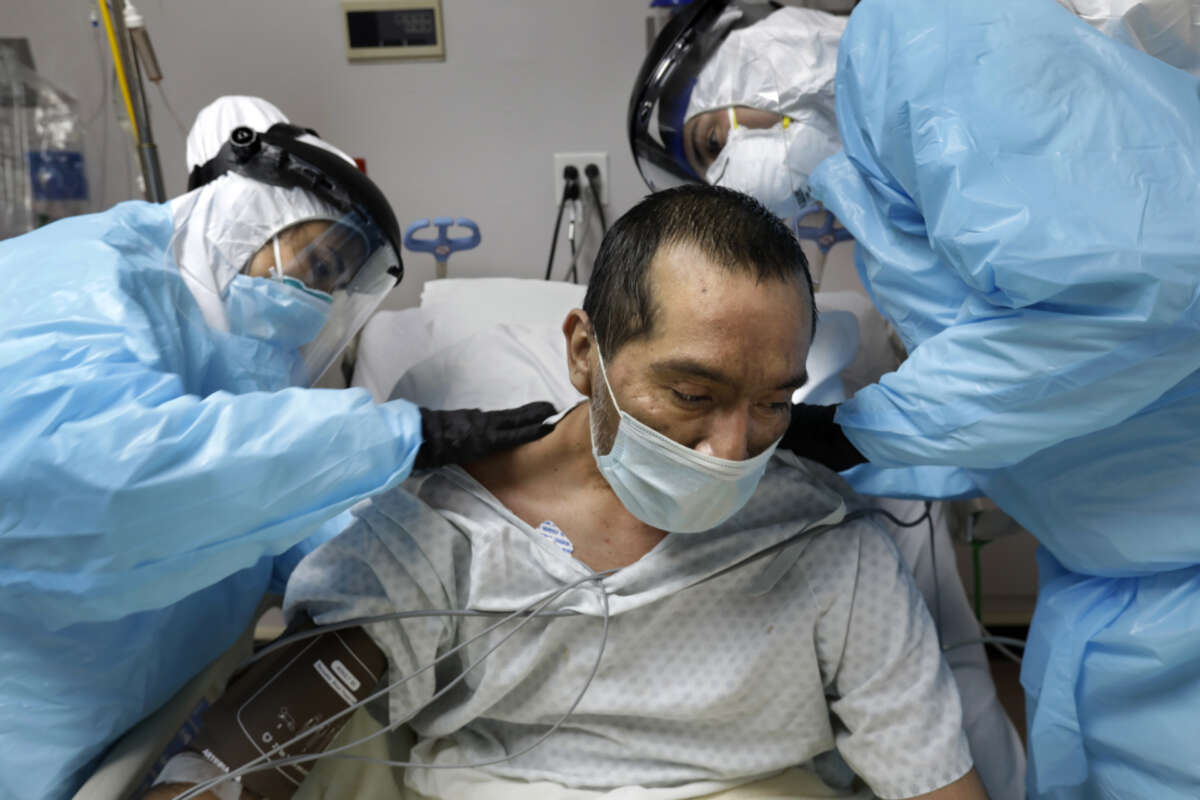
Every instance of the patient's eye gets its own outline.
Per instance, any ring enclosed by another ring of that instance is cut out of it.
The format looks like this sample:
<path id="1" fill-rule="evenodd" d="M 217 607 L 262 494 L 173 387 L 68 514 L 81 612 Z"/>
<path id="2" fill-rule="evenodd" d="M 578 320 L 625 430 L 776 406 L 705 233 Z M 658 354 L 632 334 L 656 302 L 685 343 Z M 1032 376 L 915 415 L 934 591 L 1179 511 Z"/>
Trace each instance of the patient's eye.
<path id="1" fill-rule="evenodd" d="M 790 414 L 792 405 L 790 397 L 786 399 L 765 399 L 757 405 L 765 412 L 772 415 L 777 415 Z"/>
<path id="2" fill-rule="evenodd" d="M 675 395 L 676 399 L 685 404 L 694 405 L 703 403 L 709 399 L 706 395 L 697 395 L 691 394 L 672 388 L 671 391 Z"/>

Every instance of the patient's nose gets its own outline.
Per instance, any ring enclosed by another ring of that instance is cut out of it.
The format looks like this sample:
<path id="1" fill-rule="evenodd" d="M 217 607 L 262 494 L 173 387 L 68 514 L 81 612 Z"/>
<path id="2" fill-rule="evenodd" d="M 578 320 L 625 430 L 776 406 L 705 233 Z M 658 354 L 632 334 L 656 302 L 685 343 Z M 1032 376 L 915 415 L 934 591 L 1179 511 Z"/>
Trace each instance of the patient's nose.
<path id="1" fill-rule="evenodd" d="M 744 460 L 749 457 L 748 421 L 745 413 L 740 410 L 717 415 L 713 420 L 707 435 L 695 448 L 698 452 L 729 460 Z"/>

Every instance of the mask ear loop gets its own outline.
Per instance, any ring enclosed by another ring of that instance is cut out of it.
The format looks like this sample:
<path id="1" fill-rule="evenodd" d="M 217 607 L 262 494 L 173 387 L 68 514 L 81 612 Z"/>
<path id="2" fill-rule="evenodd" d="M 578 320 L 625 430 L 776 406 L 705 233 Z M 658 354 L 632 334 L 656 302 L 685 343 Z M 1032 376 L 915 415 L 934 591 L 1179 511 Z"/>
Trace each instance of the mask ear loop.
<path id="1" fill-rule="evenodd" d="M 270 277 L 278 281 L 283 281 L 282 261 L 278 234 L 272 238 L 272 243 L 274 258 L 274 264 L 270 267 L 269 271 Z"/>
<path id="2" fill-rule="evenodd" d="M 599 348 L 598 341 L 593 326 L 593 338 L 596 343 L 596 350 L 601 376 L 604 382 L 606 390 L 615 409 L 618 415 L 622 413 L 611 387 L 611 385 L 607 377 L 604 360 Z"/>

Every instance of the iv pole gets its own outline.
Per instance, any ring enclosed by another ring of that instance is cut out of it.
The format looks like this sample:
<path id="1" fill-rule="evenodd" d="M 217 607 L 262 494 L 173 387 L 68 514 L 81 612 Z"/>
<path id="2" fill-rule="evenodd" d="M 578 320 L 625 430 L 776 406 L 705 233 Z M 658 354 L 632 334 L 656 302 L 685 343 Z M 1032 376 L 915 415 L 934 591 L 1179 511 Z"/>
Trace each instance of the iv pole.
<path id="1" fill-rule="evenodd" d="M 117 79 L 131 123 L 145 184 L 146 198 L 153 202 L 165 202 L 167 198 L 165 192 L 157 149 L 151 129 L 149 111 L 137 55 L 130 46 L 125 23 L 125 0 L 112 0 L 113 9 L 111 15 L 106 0 L 96 0 L 107 32 Z M 133 81 L 129 81 L 129 64 L 134 68 Z"/>

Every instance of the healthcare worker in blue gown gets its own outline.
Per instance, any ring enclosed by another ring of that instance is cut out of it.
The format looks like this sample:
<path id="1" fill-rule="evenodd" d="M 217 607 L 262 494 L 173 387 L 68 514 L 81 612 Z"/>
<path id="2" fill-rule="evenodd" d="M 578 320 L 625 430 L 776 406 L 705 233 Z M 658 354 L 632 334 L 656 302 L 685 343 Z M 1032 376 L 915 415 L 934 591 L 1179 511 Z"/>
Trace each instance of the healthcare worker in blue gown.
<path id="1" fill-rule="evenodd" d="M 641 174 L 654 189 L 700 179 L 753 193 L 783 217 L 794 217 L 817 200 L 854 235 L 856 268 L 873 301 L 902 337 L 909 356 L 900 368 L 835 407 L 797 406 L 784 446 L 835 467 L 866 494 L 934 498 L 986 495 L 1038 537 L 1040 593 L 1021 674 L 1028 705 L 1028 792 L 1034 798 L 1194 798 L 1200 796 L 1200 387 L 1200 89 L 1190 0 L 1164 0 L 1158 15 L 1134 14 L 1108 37 L 1048 0 L 865 0 L 846 18 L 725 0 L 697 0 L 664 29 L 643 67 L 630 102 L 628 129 Z"/>
<path id="2" fill-rule="evenodd" d="M 165 204 L 125 202 L 104 213 L 67 219 L 0 244 L 0 273 L 9 280 L 0 297 L 0 799 L 68 798 L 106 747 L 230 645 L 250 621 L 273 575 L 281 579 L 304 551 L 341 529 L 336 518 L 357 501 L 399 483 L 414 467 L 472 458 L 540 435 L 547 404 L 511 411 L 426 412 L 402 400 L 376 405 L 365 391 L 306 389 L 328 367 L 401 275 L 399 228 L 384 196 L 348 158 L 259 99 L 224 98 L 201 112 L 189 141 L 193 190 Z"/>

